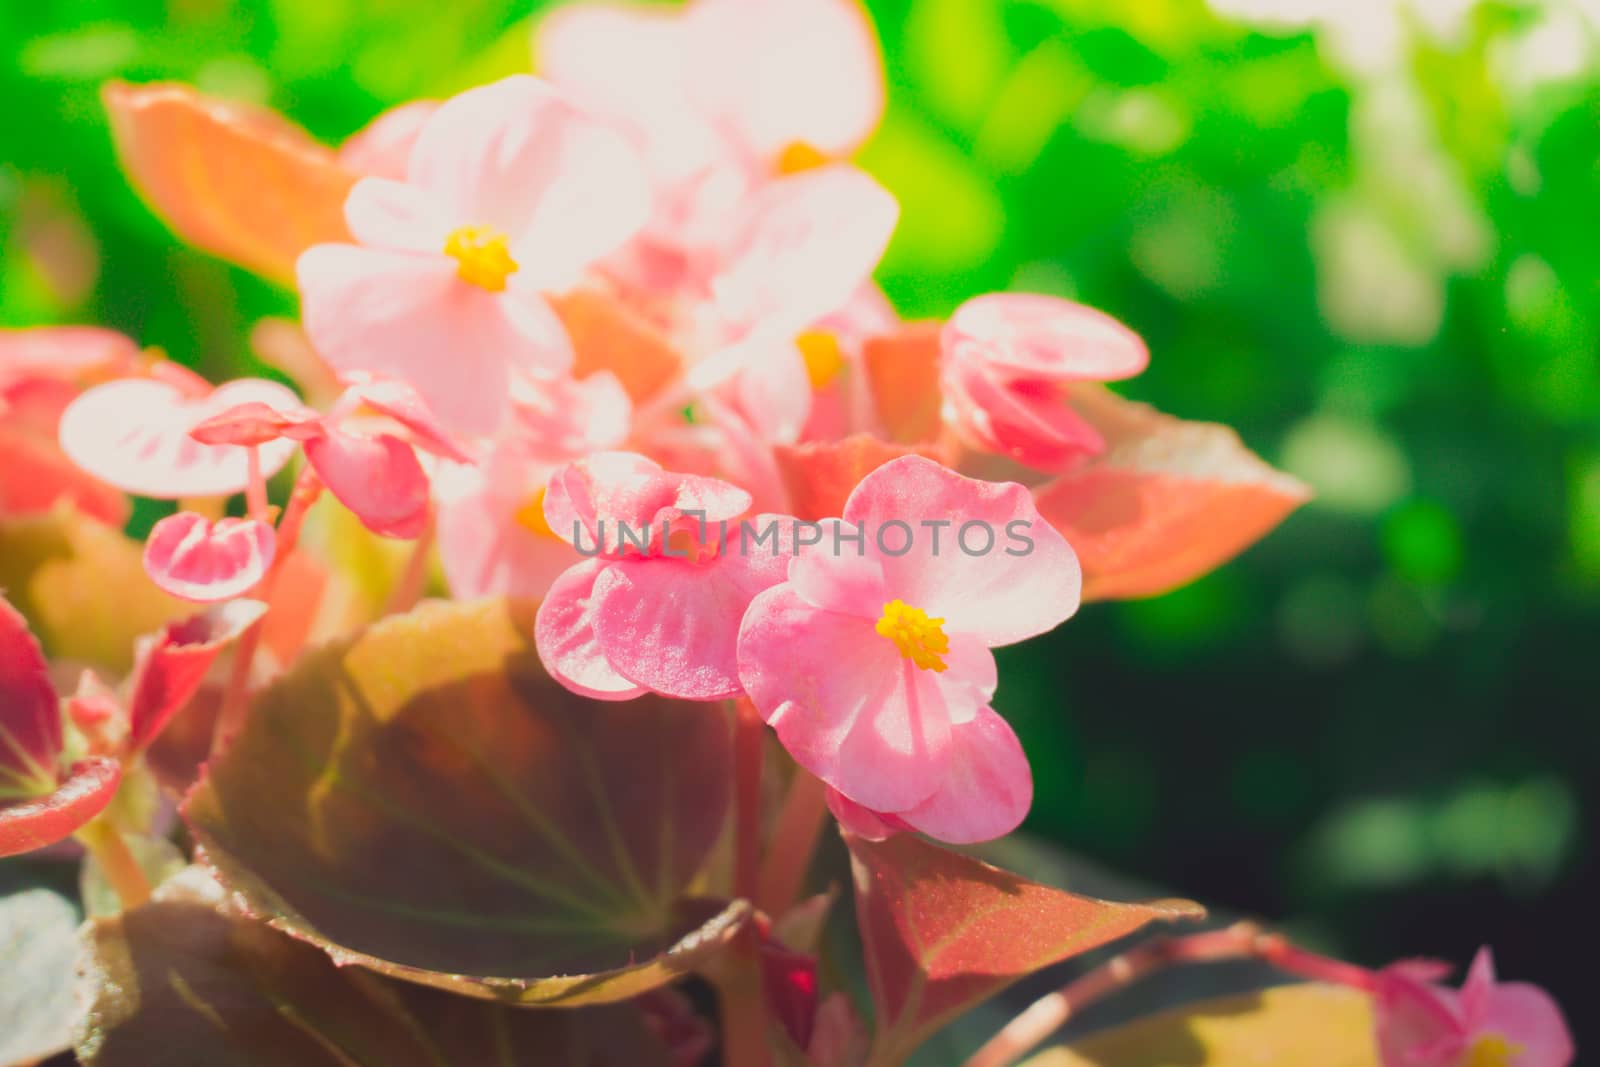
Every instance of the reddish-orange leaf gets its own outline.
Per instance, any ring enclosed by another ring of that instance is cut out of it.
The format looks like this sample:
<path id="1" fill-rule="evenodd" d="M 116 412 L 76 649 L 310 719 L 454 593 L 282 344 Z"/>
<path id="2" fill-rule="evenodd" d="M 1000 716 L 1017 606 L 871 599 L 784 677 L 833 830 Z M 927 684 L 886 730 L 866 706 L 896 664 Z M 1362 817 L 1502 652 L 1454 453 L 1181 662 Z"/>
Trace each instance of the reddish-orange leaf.
<path id="1" fill-rule="evenodd" d="M 1140 904 L 1106 902 L 1048 887 L 904 834 L 876 843 L 845 834 L 853 860 L 858 924 L 864 945 L 869 985 L 877 1012 L 874 1062 L 898 1062 L 944 1023 L 1026 975 L 1124 936 L 1152 921 L 1202 917 L 1205 910 L 1190 901 L 1174 900 Z"/>
<path id="2" fill-rule="evenodd" d="M 1084 599 L 1132 598 L 1164 593 L 1218 567 L 1262 537 L 1311 496 L 1308 487 L 1271 467 L 1243 446 L 1232 429 L 1216 424 L 1187 422 L 1122 399 L 1099 386 L 1074 390 L 1073 402 L 1107 439 L 1107 452 L 1035 490 L 1040 513 L 1066 537 L 1079 556 L 1084 572 Z"/>
<path id="3" fill-rule="evenodd" d="M 863 358 L 867 376 L 879 417 L 891 438 L 898 442 L 915 443 L 935 440 L 940 434 L 942 399 L 939 386 L 939 338 L 942 325 L 933 321 L 905 325 L 896 333 L 871 339 L 864 347 Z"/>
<path id="4" fill-rule="evenodd" d="M 0 805 L 0 858 L 36 850 L 63 840 L 101 812 L 114 796 L 121 777 L 121 766 L 113 759 L 93 757 L 74 765 L 54 792 L 38 798 Z"/>
<path id="5" fill-rule="evenodd" d="M 775 458 L 790 498 L 791 512 L 797 517 L 808 521 L 841 515 L 845 499 L 865 475 L 893 459 L 914 453 L 938 460 L 933 448 L 894 444 L 863 433 L 835 441 L 819 441 L 790 446 L 780 445 L 775 448 Z"/>
<path id="6" fill-rule="evenodd" d="M 131 85 L 118 82 L 106 86 L 104 97 L 120 158 L 132 181 L 161 216 L 186 242 L 276 280 L 292 282 L 296 257 L 312 244 L 350 240 L 343 216 L 343 202 L 357 175 L 338 164 L 333 151 L 314 142 L 305 132 L 272 112 L 207 97 L 186 86 L 174 84 Z"/>
<path id="7" fill-rule="evenodd" d="M 581 378 L 602 369 L 615 374 L 634 403 L 641 403 L 656 393 L 676 376 L 683 367 L 682 356 L 661 332 L 614 297 L 599 291 L 583 289 L 552 298 L 552 304 L 570 336 L 577 357 L 572 372 Z"/>

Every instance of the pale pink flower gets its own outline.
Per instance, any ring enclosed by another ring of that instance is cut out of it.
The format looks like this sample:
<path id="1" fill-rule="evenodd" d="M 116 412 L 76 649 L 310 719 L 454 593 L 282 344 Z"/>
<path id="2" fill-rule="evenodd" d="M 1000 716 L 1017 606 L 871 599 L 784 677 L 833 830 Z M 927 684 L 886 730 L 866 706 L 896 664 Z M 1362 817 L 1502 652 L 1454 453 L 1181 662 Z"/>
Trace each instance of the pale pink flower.
<path id="1" fill-rule="evenodd" d="M 1491 952 L 1487 947 L 1480 949 L 1459 992 L 1431 982 L 1428 972 L 1407 964 L 1394 965 L 1377 972 L 1373 989 L 1377 1039 L 1384 1067 L 1566 1067 L 1576 1055 L 1572 1039 L 1559 1007 L 1545 991 L 1529 983 L 1497 983 Z"/>
<path id="2" fill-rule="evenodd" d="M 749 508 L 750 496 L 742 489 L 711 478 L 671 473 L 641 455 L 616 452 L 598 454 L 562 468 L 552 479 L 544 501 L 547 525 L 589 557 L 560 576 L 539 608 L 535 630 L 537 650 L 552 675 L 574 691 L 601 699 L 628 699 L 650 690 L 685 699 L 712 700 L 739 693 L 736 651 L 739 621 L 752 596 L 782 579 L 788 560 L 787 543 L 749 544 L 737 519 Z M 754 532 L 781 523 L 777 516 L 756 516 L 748 520 Z"/>
<path id="3" fill-rule="evenodd" d="M 409 153 L 405 181 L 371 177 L 355 184 L 346 203 L 346 220 L 356 244 L 319 244 L 303 254 L 296 265 L 306 330 L 318 352 L 340 373 L 369 372 L 410 382 L 452 431 L 492 435 L 505 415 L 512 374 L 556 375 L 572 364 L 572 347 L 543 294 L 572 286 L 591 262 L 629 237 L 643 222 L 649 199 L 634 155 L 618 135 L 585 117 L 550 87 L 528 76 L 516 76 L 460 94 L 439 106 L 423 125 Z"/>
<path id="4" fill-rule="evenodd" d="M 386 110 L 342 144 L 337 153 L 338 163 L 356 174 L 405 181 L 411 150 L 423 128 L 440 105 L 436 100 L 417 100 Z"/>
<path id="5" fill-rule="evenodd" d="M 475 465 L 446 464 L 437 475 L 439 551 L 448 585 L 458 599 L 502 595 L 532 599 L 542 598 L 559 575 L 582 557 L 545 522 L 544 503 L 547 482 L 560 466 L 591 453 L 621 447 L 629 431 L 631 407 L 619 381 L 610 372 L 597 372 L 582 380 L 565 379 L 530 391 L 515 402 L 504 430 Z"/>
<path id="6" fill-rule="evenodd" d="M 156 522 L 146 541 L 143 559 L 146 572 L 159 588 L 177 597 L 198 602 L 223 601 L 244 594 L 260 582 L 273 561 L 277 538 L 272 525 L 256 519 L 227 517 L 213 522 L 193 512 L 180 512 Z"/>
<path id="7" fill-rule="evenodd" d="M 124 378 L 93 387 L 74 400 L 62 415 L 59 426 L 60 446 L 83 470 L 130 494 L 161 499 L 193 498 L 228 495 L 246 490 L 250 481 L 249 455 L 242 449 L 204 444 L 190 437 L 189 429 L 210 417 L 245 403 L 260 403 L 275 407 L 299 405 L 292 391 L 278 383 L 260 379 L 237 379 L 216 387 L 176 364 L 159 364 L 148 378 Z M 295 450 L 293 442 L 271 442 L 259 448 L 260 476 L 269 477 L 284 466 Z"/>
<path id="8" fill-rule="evenodd" d="M 1072 382 L 1117 380 L 1141 373 L 1148 361 L 1148 350 L 1136 334 L 1103 312 L 1059 298 L 1025 293 L 992 293 L 967 301 L 948 319 L 941 337 L 941 381 L 946 403 L 946 416 L 958 433 L 973 446 L 1042 470 L 1060 470 L 1104 449 L 1103 438 L 1067 403 L 1065 387 Z"/>
<path id="9" fill-rule="evenodd" d="M 747 693 L 797 762 L 849 801 L 834 807 L 852 827 L 878 836 L 905 825 L 951 842 L 984 841 L 1018 825 L 1032 800 L 1031 774 L 1012 729 L 988 706 L 998 681 L 992 648 L 1045 632 L 1071 615 L 1078 605 L 1081 575 L 1068 544 L 1040 518 L 1023 486 L 970 480 L 917 455 L 886 463 L 865 477 L 850 495 L 825 547 L 803 552 L 789 564 L 787 580 L 754 598 L 739 635 L 739 677 Z"/>
<path id="10" fill-rule="evenodd" d="M 695 0 L 679 12 L 635 4 L 584 4 L 560 8 L 541 23 L 535 45 L 541 72 L 634 129 L 658 171 L 683 174 L 719 165 L 718 155 L 732 153 L 773 170 L 800 167 L 817 158 L 840 158 L 854 151 L 875 129 L 884 110 L 885 84 L 877 38 L 864 8 L 855 0 Z"/>

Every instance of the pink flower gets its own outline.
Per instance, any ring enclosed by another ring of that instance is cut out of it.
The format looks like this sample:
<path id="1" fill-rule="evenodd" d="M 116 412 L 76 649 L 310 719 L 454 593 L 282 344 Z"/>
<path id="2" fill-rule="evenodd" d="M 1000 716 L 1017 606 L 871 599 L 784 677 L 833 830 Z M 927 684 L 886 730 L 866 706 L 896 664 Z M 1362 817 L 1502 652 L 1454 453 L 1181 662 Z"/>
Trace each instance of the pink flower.
<path id="1" fill-rule="evenodd" d="M 213 523 L 203 516 L 187 511 L 161 519 L 151 530 L 144 549 L 144 568 L 156 585 L 176 597 L 199 602 L 221 601 L 242 595 L 260 582 L 273 561 L 277 540 L 273 527 L 261 520 L 242 518 L 222 518 Z"/>
<path id="2" fill-rule="evenodd" d="M 1559 1006 L 1547 993 L 1532 984 L 1496 982 L 1491 951 L 1486 947 L 1479 950 L 1459 993 L 1428 981 L 1435 976 L 1404 963 L 1379 970 L 1373 989 L 1377 1038 L 1384 1067 L 1567 1067 L 1576 1051 Z"/>
<path id="3" fill-rule="evenodd" d="M 1011 458 L 1039 470 L 1059 470 L 1104 449 L 1103 439 L 1067 403 L 1065 386 L 1074 381 L 1111 381 L 1139 374 L 1149 362 L 1146 347 L 1136 334 L 1102 312 L 1058 298 L 1024 293 L 996 293 L 980 296 L 961 305 L 943 328 L 941 378 L 948 418 L 961 436 L 975 447 Z"/>
<path id="4" fill-rule="evenodd" d="M 861 5 L 853 0 L 695 0 L 680 13 L 640 5 L 586 4 L 562 8 L 540 24 L 536 48 L 541 69 L 551 80 L 633 127 L 659 172 L 693 173 L 717 162 L 716 154 L 731 152 L 769 169 L 798 168 L 813 160 L 847 156 L 869 136 L 881 118 L 885 96 L 883 72 L 875 32 Z"/>
<path id="5" fill-rule="evenodd" d="M 305 456 L 325 487 L 360 519 L 364 526 L 381 536 L 408 539 L 421 535 L 432 507 L 431 482 L 416 454 L 417 448 L 456 462 L 471 462 L 468 456 L 457 446 L 410 385 L 394 381 L 365 381 L 348 387 L 324 417 L 297 404 L 279 408 L 252 402 L 222 412 L 191 429 L 195 439 L 217 445 L 225 443 L 255 447 L 266 442 L 302 442 Z"/>
<path id="6" fill-rule="evenodd" d="M 190 436 L 190 429 L 205 419 L 242 404 L 259 403 L 279 408 L 299 405 L 292 391 L 277 383 L 259 379 L 238 379 L 214 388 L 179 365 L 161 363 L 149 378 L 125 378 L 91 388 L 78 397 L 63 413 L 58 431 L 62 448 L 82 469 L 127 493 L 161 499 L 223 496 L 246 490 L 250 481 L 249 455 L 242 449 L 201 443 Z M 260 447 L 261 477 L 269 477 L 283 467 L 296 449 L 292 442 L 271 442 Z"/>
<path id="7" fill-rule="evenodd" d="M 1023 486 L 970 480 L 918 455 L 890 461 L 865 477 L 845 501 L 842 523 L 831 528 L 832 544 L 802 553 L 790 563 L 786 581 L 756 596 L 744 619 L 738 642 L 739 677 L 747 693 L 798 763 L 832 787 L 846 803 L 834 807 L 851 828 L 877 836 L 905 825 L 954 843 L 986 840 L 1014 829 L 1031 803 L 1031 774 L 1011 728 L 988 706 L 998 679 L 991 649 L 1047 631 L 1071 615 L 1078 605 L 1081 576 L 1071 548 L 1039 516 Z"/>
<path id="8" fill-rule="evenodd" d="M 452 593 L 460 599 L 502 594 L 531 600 L 543 597 L 558 576 L 582 557 L 546 523 L 544 507 L 546 484 L 559 467 L 590 453 L 620 447 L 628 434 L 631 408 L 622 386 L 610 372 L 599 372 L 579 381 L 564 380 L 533 391 L 514 403 L 511 418 L 484 458 L 474 465 L 447 464 L 436 478 L 439 498 L 438 539 L 441 560 Z"/>
<path id="9" fill-rule="evenodd" d="M 372 372 L 410 382 L 452 431 L 490 435 L 504 418 L 512 374 L 552 375 L 564 371 L 573 360 L 569 341 L 542 294 L 574 285 L 588 264 L 626 239 L 643 221 L 648 198 L 633 155 L 619 136 L 587 119 L 546 85 L 528 76 L 515 76 L 459 95 L 439 106 L 423 124 L 408 157 L 405 181 L 371 177 L 356 183 L 345 205 L 346 219 L 356 244 L 319 244 L 303 254 L 296 265 L 306 329 L 317 351 L 340 373 Z"/>
<path id="10" fill-rule="evenodd" d="M 751 502 L 748 492 L 707 477 L 670 473 L 642 455 L 617 452 L 597 454 L 563 468 L 552 479 L 543 505 L 549 527 L 590 557 L 570 568 L 555 583 L 538 610 L 535 635 L 538 652 L 551 674 L 573 691 L 601 699 L 628 699 L 650 690 L 685 699 L 711 700 L 732 696 L 740 691 L 736 654 L 739 621 L 752 596 L 782 579 L 789 558 L 783 542 L 757 545 L 744 537 L 743 525 L 730 525 L 724 540 L 720 523 L 743 515 Z M 754 530 L 779 529 L 779 516 L 758 516 L 748 521 Z"/>
<path id="11" fill-rule="evenodd" d="M 435 100 L 417 100 L 388 109 L 343 143 L 338 150 L 338 162 L 347 169 L 362 175 L 404 181 L 412 148 L 425 125 L 440 105 Z"/>

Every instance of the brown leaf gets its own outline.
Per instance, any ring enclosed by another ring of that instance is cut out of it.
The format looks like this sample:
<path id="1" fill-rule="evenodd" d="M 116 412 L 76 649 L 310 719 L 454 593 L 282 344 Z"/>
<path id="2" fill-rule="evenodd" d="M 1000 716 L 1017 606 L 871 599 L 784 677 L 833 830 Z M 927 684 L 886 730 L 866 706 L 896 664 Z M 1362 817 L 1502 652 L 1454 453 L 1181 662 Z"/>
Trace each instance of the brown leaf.
<path id="1" fill-rule="evenodd" d="M 570 693 L 546 676 L 531 645 L 532 606 L 486 601 L 467 604 L 433 604 L 314 651 L 259 696 L 240 734 L 185 801 L 184 814 L 226 885 L 240 892 L 253 912 L 349 961 L 425 984 L 524 1003 L 588 1003 L 623 999 L 671 981 L 726 944 L 750 916 L 748 904 L 682 901 L 722 829 L 730 799 L 731 725 L 716 706 L 649 697 L 623 703 L 596 702 Z"/>

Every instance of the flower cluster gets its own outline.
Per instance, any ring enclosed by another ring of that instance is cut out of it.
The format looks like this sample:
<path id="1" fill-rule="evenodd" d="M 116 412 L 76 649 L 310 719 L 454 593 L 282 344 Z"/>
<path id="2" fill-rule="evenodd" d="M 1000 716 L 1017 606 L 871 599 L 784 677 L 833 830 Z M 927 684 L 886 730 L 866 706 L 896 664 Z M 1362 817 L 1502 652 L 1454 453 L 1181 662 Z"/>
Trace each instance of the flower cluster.
<path id="1" fill-rule="evenodd" d="M 89 674 L 63 703 L 24 616 L 0 601 L 0 677 L 7 703 L 0 741 L 0 855 L 50 844 L 89 825 L 175 714 L 211 690 L 213 755 L 227 754 L 259 695 L 317 642 L 416 606 L 437 563 L 451 598 L 528 606 L 523 630 L 543 671 L 602 723 L 650 720 L 682 702 L 734 701 L 738 717 L 766 725 L 858 850 L 911 831 L 953 844 L 987 841 L 1017 828 L 1033 801 L 1033 779 L 1019 739 L 993 705 L 1000 684 L 994 650 L 1053 630 L 1089 599 L 1154 595 L 1193 579 L 1243 550 L 1307 498 L 1304 487 L 1255 458 L 1225 427 L 1184 422 L 1122 399 L 1102 384 L 1138 375 L 1150 357 L 1138 335 L 1106 314 L 1053 295 L 994 292 L 965 301 L 943 322 L 903 322 L 872 279 L 898 222 L 895 196 L 850 160 L 884 110 L 884 78 L 870 25 L 851 0 L 696 0 L 680 12 L 572 6 L 541 23 L 538 77 L 521 75 L 386 113 L 335 151 L 278 119 L 172 87 L 113 86 L 106 94 L 127 166 L 150 200 L 194 243 L 296 287 L 303 321 L 261 352 L 286 376 L 212 383 L 118 336 L 73 330 L 0 335 L 0 515 L 46 517 L 66 507 L 114 529 L 128 517 L 127 495 L 179 502 L 144 538 L 141 567 L 156 589 L 191 606 L 142 643 L 121 693 Z M 1495 987 L 1484 957 L 1459 996 L 1426 984 L 1435 974 L 1395 968 L 1366 983 L 1388 1065 L 1561 1067 L 1571 1056 L 1558 1011 L 1514 987 Z M 763 927 L 758 942 L 802 1049 L 841 1038 L 852 1016 L 817 1008 L 815 963 Z M 212 185 L 203 203 L 163 147 L 194 140 L 287 177 L 269 211 L 254 212 L 247 183 Z M 382 609 L 363 601 L 348 558 L 389 540 L 413 543 Z M 185 814 L 203 837 L 227 819 L 206 810 L 230 780 L 189 760 Z M 365 730 L 395 684 L 341 685 L 359 695 Z M 463 971 L 440 947 L 403 976 Z M 484 757 L 464 740 L 429 770 Z M 516 758 L 541 759 L 545 742 L 521 738 Z M 226 681 L 211 677 L 213 662 L 233 642 Z"/>

